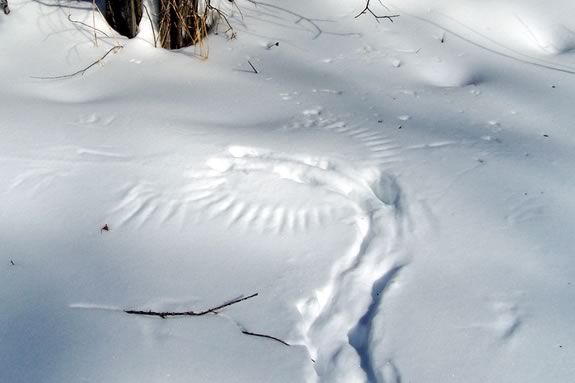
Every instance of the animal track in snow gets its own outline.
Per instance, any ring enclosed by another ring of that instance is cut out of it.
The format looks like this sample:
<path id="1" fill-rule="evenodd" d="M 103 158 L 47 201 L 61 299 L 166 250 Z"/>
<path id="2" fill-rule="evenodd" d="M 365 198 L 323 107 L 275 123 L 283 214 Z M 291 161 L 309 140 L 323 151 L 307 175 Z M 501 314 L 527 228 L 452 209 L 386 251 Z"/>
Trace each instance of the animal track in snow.
<path id="1" fill-rule="evenodd" d="M 302 319 L 290 343 L 305 345 L 314 361 L 319 382 L 380 382 L 382 377 L 395 376 L 399 382 L 400 376 L 391 359 L 385 369 L 370 364 L 369 330 L 387 285 L 400 271 L 399 257 L 403 217 L 401 190 L 394 177 L 384 172 L 382 165 L 396 159 L 399 149 L 377 132 L 359 128 L 350 128 L 341 122 L 323 117 L 320 109 L 305 111 L 304 117 L 280 130 L 290 138 L 270 142 L 274 149 L 249 146 L 229 146 L 226 152 L 208 159 L 203 170 L 183 172 L 174 169 L 151 182 L 140 182 L 127 188 L 123 200 L 115 211 L 122 223 L 142 224 L 157 216 L 163 221 L 178 220 L 183 224 L 190 214 L 198 218 L 223 217 L 229 225 L 279 233 L 293 233 L 334 220 L 345 220 L 354 225 L 358 237 L 334 264 L 328 283 L 296 305 Z M 360 333 L 363 327 L 368 333 Z"/>
<path id="2" fill-rule="evenodd" d="M 59 178 L 69 176 L 70 172 L 64 170 L 45 167 L 40 167 L 38 168 L 31 169 L 17 176 L 10 185 L 10 190 L 20 189 L 24 189 L 30 192 L 31 195 L 34 196 L 43 189 L 49 187 L 53 184 L 53 182 Z"/>
<path id="3" fill-rule="evenodd" d="M 132 224 L 139 228 L 154 218 L 161 223 L 176 221 L 182 226 L 186 223 L 193 208 L 197 208 L 200 203 L 205 205 L 216 202 L 212 196 L 211 189 L 216 186 L 208 180 L 197 184 L 190 182 L 191 177 L 185 174 L 178 177 L 158 176 L 154 182 L 141 181 L 136 183 L 127 185 L 121 190 L 122 198 L 119 204 L 113 208 L 110 214 L 117 219 L 117 225 Z M 218 180 L 210 180 L 216 182 Z"/>
<path id="4" fill-rule="evenodd" d="M 302 114 L 291 123 L 283 127 L 282 131 L 289 135 L 289 144 L 291 148 L 297 147 L 298 152 L 309 153 L 322 157 L 350 161 L 357 166 L 386 166 L 387 168 L 400 160 L 400 147 L 378 129 L 351 125 L 340 118 L 324 112 L 321 107 L 306 109 Z"/>
<path id="5" fill-rule="evenodd" d="M 351 128 L 339 119 L 324 116 L 320 108 L 305 110 L 296 120 L 273 131 L 268 144 L 274 149 L 261 149 L 253 147 L 230 146 L 226 153 L 207 159 L 205 167 L 197 170 L 170 169 L 161 175 L 126 186 L 122 191 L 122 200 L 111 212 L 117 219 L 119 224 L 133 223 L 140 226 L 149 221 L 163 222 L 176 221 L 182 226 L 190 219 L 223 219 L 229 227 L 249 228 L 259 232 L 284 233 L 295 233 L 352 217 L 354 209 L 347 198 L 316 180 L 304 179 L 311 174 L 323 173 L 322 177 L 329 177 L 335 164 L 341 168 L 342 164 L 351 163 L 368 178 L 373 177 L 374 169 L 384 164 L 398 161 L 399 148 L 378 132 L 362 128 Z"/>
<path id="6" fill-rule="evenodd" d="M 162 222 L 176 220 L 183 225 L 191 216 L 197 219 L 223 217 L 228 225 L 278 233 L 292 233 L 323 225 L 333 221 L 349 219 L 354 213 L 354 207 L 339 191 L 346 188 L 347 179 L 339 177 L 333 170 L 334 165 L 330 160 L 303 155 L 280 154 L 261 149 L 233 146 L 225 154 L 208 159 L 205 170 L 189 171 L 182 177 L 165 175 L 154 182 L 139 182 L 124 188 L 122 201 L 112 212 L 118 219 L 118 224 L 134 223 L 139 226 L 156 216 Z M 338 186 L 328 187 L 332 182 Z"/>
<path id="7" fill-rule="evenodd" d="M 506 340 L 512 337 L 520 327 L 522 322 L 520 311 L 516 305 L 508 302 L 495 302 L 492 308 L 497 317 L 489 326 L 502 340 Z"/>
<path id="8" fill-rule="evenodd" d="M 401 215 L 400 189 L 393 179 L 384 176 L 374 183 L 350 180 L 354 192 L 346 194 L 356 207 L 355 223 L 358 231 L 357 239 L 350 249 L 348 254 L 336 262 L 329 282 L 312 296 L 298 303 L 297 307 L 303 317 L 295 343 L 305 344 L 314 359 L 319 382 L 363 382 L 367 380 L 377 382 L 381 371 L 375 371 L 370 362 L 368 342 L 371 325 L 375 311 L 385 290 L 385 286 L 378 289 L 378 285 L 382 281 L 390 280 L 400 271 L 396 253 L 401 234 Z M 377 186 L 378 182 L 386 186 Z M 380 295 L 373 294 L 379 290 Z M 361 333 L 364 329 L 368 333 Z"/>
<path id="9" fill-rule="evenodd" d="M 358 335 L 351 337 L 351 333 L 362 327 L 369 328 L 386 287 L 401 268 L 396 262 L 394 254 L 401 233 L 399 221 L 401 214 L 401 191 L 394 178 L 382 172 L 377 168 L 358 168 L 349 163 L 302 155 L 284 154 L 262 149 L 246 147 L 230 147 L 227 155 L 211 159 L 208 164 L 215 172 L 219 172 L 223 177 L 245 176 L 253 173 L 257 178 L 249 183 L 253 185 L 261 177 L 274 177 L 300 187 L 313 187 L 312 194 L 322 192 L 330 193 L 332 201 L 345 202 L 350 216 L 357 228 L 358 238 L 347 255 L 336 262 L 330 282 L 310 298 L 300 302 L 297 306 L 302 316 L 301 326 L 294 342 L 305 345 L 316 362 L 316 370 L 320 381 L 336 382 L 363 381 L 376 378 L 381 372 L 374 372 L 368 361 L 366 343 L 369 338 Z M 222 197 L 228 210 L 236 198 Z"/>
<path id="10" fill-rule="evenodd" d="M 524 319 L 524 313 L 517 304 L 507 301 L 496 300 L 489 303 L 490 320 L 488 320 L 472 324 L 469 328 L 476 328 L 486 331 L 502 341 L 508 341 L 519 331 L 522 326 Z"/>
<path id="11" fill-rule="evenodd" d="M 259 231 L 270 230 L 277 233 L 302 231 L 312 227 L 348 217 L 353 213 L 352 208 L 345 199 L 329 188 L 322 188 L 322 177 L 329 177 L 330 161 L 323 159 L 318 159 L 307 156 L 287 155 L 279 154 L 260 149 L 235 146 L 229 148 L 227 155 L 210 159 L 207 164 L 213 171 L 212 178 L 220 180 L 218 188 L 214 189 L 212 194 L 219 203 L 211 207 L 212 215 L 226 214 L 228 224 L 240 224 L 258 229 Z"/>

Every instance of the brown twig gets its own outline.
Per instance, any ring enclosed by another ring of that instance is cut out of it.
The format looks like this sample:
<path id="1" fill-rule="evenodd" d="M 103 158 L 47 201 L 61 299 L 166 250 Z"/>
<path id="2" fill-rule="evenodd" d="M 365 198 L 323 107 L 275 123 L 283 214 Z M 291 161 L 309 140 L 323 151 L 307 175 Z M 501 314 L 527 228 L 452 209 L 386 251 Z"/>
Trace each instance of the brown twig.
<path id="1" fill-rule="evenodd" d="M 217 314 L 219 309 L 220 310 L 224 308 L 241 302 L 252 298 L 257 296 L 259 294 L 254 292 L 254 294 L 244 297 L 236 299 L 215 307 L 209 308 L 209 309 L 197 312 L 195 311 L 173 312 L 161 312 L 149 310 L 124 310 L 125 313 L 128 314 L 150 316 L 156 316 L 165 319 L 169 317 L 188 316 L 201 316 L 209 314 Z"/>
<path id="2" fill-rule="evenodd" d="M 96 65 L 102 62 L 109 54 L 113 52 L 115 53 L 124 47 L 120 45 L 118 45 L 113 47 L 109 50 L 100 58 L 86 67 L 73 73 L 64 75 L 56 76 L 32 76 L 32 78 L 39 79 L 47 80 L 52 79 L 61 79 L 70 78 L 74 77 L 78 75 L 83 75 L 87 71 Z"/>

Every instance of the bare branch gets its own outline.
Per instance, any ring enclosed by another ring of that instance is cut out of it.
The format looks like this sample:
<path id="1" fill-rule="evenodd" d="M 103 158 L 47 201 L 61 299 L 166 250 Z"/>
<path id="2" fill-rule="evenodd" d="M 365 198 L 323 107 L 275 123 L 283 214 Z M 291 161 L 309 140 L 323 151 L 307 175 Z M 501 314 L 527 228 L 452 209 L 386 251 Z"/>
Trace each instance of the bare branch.
<path id="1" fill-rule="evenodd" d="M 149 310 L 124 310 L 125 313 L 128 314 L 150 316 L 156 316 L 165 319 L 169 317 L 188 316 L 201 316 L 209 314 L 217 314 L 219 310 L 224 308 L 241 302 L 252 298 L 257 296 L 258 292 L 246 297 L 236 299 L 215 307 L 210 308 L 206 310 L 197 312 L 195 311 L 173 312 L 161 312 Z"/>

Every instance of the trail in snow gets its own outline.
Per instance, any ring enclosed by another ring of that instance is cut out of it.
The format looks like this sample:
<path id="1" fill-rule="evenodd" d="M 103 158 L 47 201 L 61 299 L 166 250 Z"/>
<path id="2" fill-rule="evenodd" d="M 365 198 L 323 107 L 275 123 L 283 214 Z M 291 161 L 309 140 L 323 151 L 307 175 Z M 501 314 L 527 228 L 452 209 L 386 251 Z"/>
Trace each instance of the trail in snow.
<path id="1" fill-rule="evenodd" d="M 381 172 L 376 168 L 358 169 L 335 160 L 313 158 L 305 155 L 281 154 L 257 148 L 231 147 L 226 155 L 210 160 L 207 164 L 224 176 L 231 176 L 235 173 L 247 174 L 255 172 L 270 175 L 302 185 L 309 185 L 332 192 L 347 200 L 354 211 L 352 219 L 358 231 L 358 238 L 351 251 L 334 265 L 329 283 L 317 291 L 315 295 L 301 302 L 297 306 L 302 316 L 299 338 L 295 342 L 306 346 L 315 362 L 317 377 L 320 382 L 349 382 L 380 381 L 371 360 L 369 342 L 371 322 L 386 288 L 401 268 L 394 253 L 401 235 L 401 191 L 394 178 Z"/>

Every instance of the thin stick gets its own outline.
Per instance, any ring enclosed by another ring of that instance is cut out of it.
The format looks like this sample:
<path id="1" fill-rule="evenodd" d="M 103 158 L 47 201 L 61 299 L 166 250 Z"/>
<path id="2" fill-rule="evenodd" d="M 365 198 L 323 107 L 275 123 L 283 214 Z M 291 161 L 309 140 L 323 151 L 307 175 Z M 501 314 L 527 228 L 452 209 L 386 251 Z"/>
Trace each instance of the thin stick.
<path id="1" fill-rule="evenodd" d="M 252 61 L 248 60 L 248 63 L 251 67 L 254 73 L 257 74 L 259 73 L 252 63 L 250 62 Z"/>
<path id="2" fill-rule="evenodd" d="M 241 330 L 242 333 L 246 335 L 264 338 L 274 340 L 284 345 L 289 347 L 291 345 L 286 342 L 278 338 L 268 335 L 263 334 L 255 333 L 245 330 Z"/>
<path id="3" fill-rule="evenodd" d="M 32 76 L 32 78 L 37 79 L 60 79 L 69 78 L 73 77 L 77 75 L 82 75 L 91 68 L 100 63 L 112 52 L 116 53 L 118 50 L 123 48 L 123 46 L 118 45 L 113 47 L 109 50 L 100 58 L 86 67 L 73 73 L 64 75 L 56 76 L 48 76 L 44 77 L 36 76 Z"/>
<path id="4" fill-rule="evenodd" d="M 193 311 L 177 312 L 160 312 L 149 310 L 123 310 L 127 314 L 153 316 L 161 317 L 163 320 L 169 317 L 186 316 L 201 316 L 209 314 L 217 314 L 217 311 L 229 306 L 233 305 L 252 298 L 257 296 L 258 292 L 246 297 L 236 299 L 218 306 L 202 311 L 197 312 Z"/>

